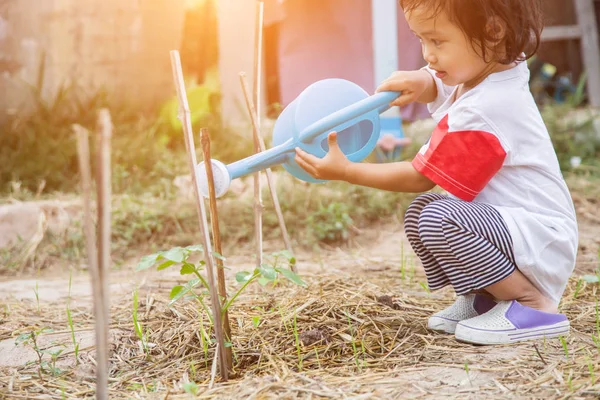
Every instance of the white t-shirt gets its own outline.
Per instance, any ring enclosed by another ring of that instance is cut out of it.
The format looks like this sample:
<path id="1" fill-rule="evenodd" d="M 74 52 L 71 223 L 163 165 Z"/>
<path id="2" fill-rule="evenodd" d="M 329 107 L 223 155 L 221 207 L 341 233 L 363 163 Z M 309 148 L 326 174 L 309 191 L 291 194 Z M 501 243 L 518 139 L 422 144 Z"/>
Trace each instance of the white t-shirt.
<path id="1" fill-rule="evenodd" d="M 529 72 L 526 62 L 521 62 L 514 68 L 489 75 L 483 82 L 455 99 L 456 88 L 446 86 L 426 67 L 436 81 L 438 96 L 428 107 L 437 125 L 429 141 L 425 144 L 412 162 L 415 168 L 453 196 L 462 200 L 484 203 L 494 206 L 502 216 L 512 236 L 515 260 L 520 271 L 546 296 L 558 303 L 574 268 L 578 244 L 578 231 L 575 211 L 569 191 L 561 173 L 556 155 L 547 130 L 528 86 Z"/>

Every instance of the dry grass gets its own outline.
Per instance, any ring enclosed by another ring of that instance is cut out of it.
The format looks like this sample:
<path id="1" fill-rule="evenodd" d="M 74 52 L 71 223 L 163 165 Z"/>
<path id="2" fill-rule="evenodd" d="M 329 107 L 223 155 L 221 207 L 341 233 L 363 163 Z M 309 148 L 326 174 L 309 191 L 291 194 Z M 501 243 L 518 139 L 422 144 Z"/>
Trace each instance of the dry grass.
<path id="1" fill-rule="evenodd" d="M 600 334 L 597 306 L 598 284 L 576 288 L 576 279 L 571 282 L 561 307 L 571 320 L 572 332 L 565 342 L 569 355 L 558 338 L 505 346 L 480 347 L 456 342 L 452 336 L 428 332 L 425 327 L 428 315 L 452 301 L 451 291 L 428 294 L 418 283 L 423 276 L 401 278 L 399 270 L 387 270 L 348 277 L 330 274 L 305 277 L 309 284 L 308 289 L 280 284 L 273 288 L 256 287 L 242 296 L 230 310 L 235 364 L 232 381 L 221 383 L 212 369 L 214 349 L 211 345 L 206 348 L 201 327 L 208 330 L 208 319 L 196 304 L 189 302 L 167 307 L 171 280 L 154 281 L 140 296 L 139 318 L 147 335 L 148 355 L 133 330 L 131 297 L 117 299 L 112 311 L 111 338 L 112 343 L 110 393 L 112 398 L 174 399 L 191 397 L 183 389 L 194 390 L 188 383 L 195 382 L 197 398 L 245 399 L 316 398 L 390 399 L 395 398 L 590 398 L 600 395 L 600 343 L 594 343 L 593 336 Z M 92 397 L 94 387 L 93 350 L 89 347 L 80 350 L 78 365 L 74 365 L 72 350 L 66 351 L 60 356 L 64 372 L 56 377 L 46 373 L 39 378 L 36 363 L 0 370 L 0 398 L 28 399 Z M 38 315 L 36 303 L 14 302 L 6 305 L 0 327 L 0 341 L 40 327 L 54 328 L 56 337 L 68 332 L 63 304 L 44 305 Z M 91 313 L 83 308 L 72 311 L 80 333 L 94 329 Z"/>

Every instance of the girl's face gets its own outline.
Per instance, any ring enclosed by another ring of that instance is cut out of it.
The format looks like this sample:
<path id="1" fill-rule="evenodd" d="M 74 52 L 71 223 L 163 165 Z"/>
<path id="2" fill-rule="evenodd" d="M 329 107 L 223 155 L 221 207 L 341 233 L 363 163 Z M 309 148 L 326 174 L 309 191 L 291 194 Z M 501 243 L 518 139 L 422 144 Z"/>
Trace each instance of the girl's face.
<path id="1" fill-rule="evenodd" d="M 497 63 L 486 63 L 481 56 L 477 54 L 469 40 L 461 29 L 450 21 L 444 12 L 439 13 L 435 18 L 431 18 L 431 12 L 422 8 L 417 8 L 404 15 L 412 31 L 421 40 L 423 56 L 433 70 L 437 71 L 437 77 L 441 79 L 444 84 L 451 86 L 462 84 L 466 87 L 473 87 L 479 83 L 494 70 Z"/>

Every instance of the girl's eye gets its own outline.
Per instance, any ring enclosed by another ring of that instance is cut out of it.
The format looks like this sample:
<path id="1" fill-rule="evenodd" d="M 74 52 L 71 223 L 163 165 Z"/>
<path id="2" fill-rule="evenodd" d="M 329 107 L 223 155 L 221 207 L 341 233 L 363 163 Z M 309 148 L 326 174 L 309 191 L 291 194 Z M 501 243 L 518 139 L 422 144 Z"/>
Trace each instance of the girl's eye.
<path id="1" fill-rule="evenodd" d="M 441 41 L 435 39 L 431 39 L 431 41 L 435 46 L 439 46 L 441 43 Z"/>

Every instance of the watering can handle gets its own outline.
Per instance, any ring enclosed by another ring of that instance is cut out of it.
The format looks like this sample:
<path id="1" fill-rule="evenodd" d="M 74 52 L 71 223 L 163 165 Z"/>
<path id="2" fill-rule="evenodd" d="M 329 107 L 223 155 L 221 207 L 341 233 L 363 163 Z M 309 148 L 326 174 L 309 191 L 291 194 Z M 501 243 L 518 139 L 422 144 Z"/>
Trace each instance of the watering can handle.
<path id="1" fill-rule="evenodd" d="M 313 123 L 307 127 L 300 133 L 299 138 L 301 141 L 306 143 L 310 142 L 319 135 L 345 122 L 353 119 L 376 109 L 379 109 L 379 113 L 383 112 L 390 106 L 388 104 L 400 96 L 399 92 L 386 91 L 378 93 L 360 101 L 335 112 Z"/>

